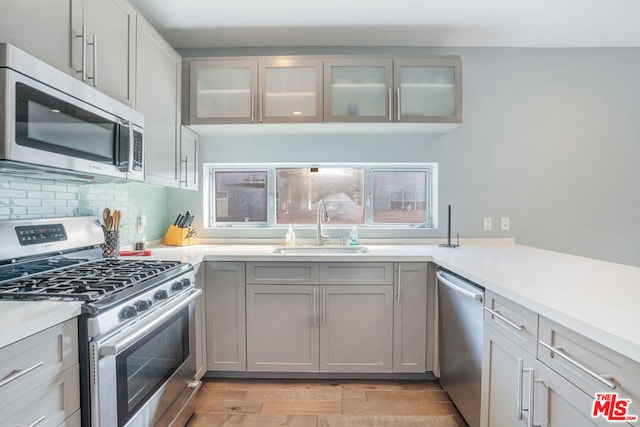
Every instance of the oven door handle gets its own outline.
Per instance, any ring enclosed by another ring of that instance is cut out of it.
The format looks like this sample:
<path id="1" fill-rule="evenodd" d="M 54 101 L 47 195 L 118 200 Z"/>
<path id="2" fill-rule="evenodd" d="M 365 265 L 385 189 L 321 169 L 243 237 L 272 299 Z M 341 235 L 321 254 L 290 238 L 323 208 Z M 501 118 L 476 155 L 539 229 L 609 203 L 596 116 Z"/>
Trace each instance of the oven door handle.
<path id="1" fill-rule="evenodd" d="M 113 343 L 108 342 L 100 346 L 100 356 L 109 356 L 116 355 L 136 342 L 164 322 L 176 314 L 192 302 L 202 294 L 202 289 L 192 289 L 190 295 L 183 300 L 178 304 L 163 313 L 153 321 L 129 335 L 121 341 Z"/>

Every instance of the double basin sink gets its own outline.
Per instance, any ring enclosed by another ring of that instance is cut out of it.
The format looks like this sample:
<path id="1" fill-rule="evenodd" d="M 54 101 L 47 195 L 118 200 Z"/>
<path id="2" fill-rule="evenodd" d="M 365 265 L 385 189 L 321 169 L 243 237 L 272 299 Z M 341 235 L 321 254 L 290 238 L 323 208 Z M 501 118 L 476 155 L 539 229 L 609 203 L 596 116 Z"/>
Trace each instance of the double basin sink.
<path id="1" fill-rule="evenodd" d="M 368 253 L 369 249 L 363 246 L 353 246 L 331 245 L 322 246 L 306 245 L 302 245 L 300 246 L 282 246 L 276 247 L 271 250 L 271 253 L 275 254 L 292 255 L 329 255 L 352 254 L 359 254 Z"/>

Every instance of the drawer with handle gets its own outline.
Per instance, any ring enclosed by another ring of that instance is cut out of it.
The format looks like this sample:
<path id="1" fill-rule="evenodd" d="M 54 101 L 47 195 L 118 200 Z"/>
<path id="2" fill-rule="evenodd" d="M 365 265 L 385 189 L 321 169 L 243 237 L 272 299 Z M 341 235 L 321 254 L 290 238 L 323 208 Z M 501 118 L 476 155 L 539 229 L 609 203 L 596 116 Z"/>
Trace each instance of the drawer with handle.
<path id="1" fill-rule="evenodd" d="M 485 294 L 484 319 L 485 324 L 490 325 L 534 356 L 536 356 L 538 331 L 538 314 L 508 299 L 487 290 Z"/>
<path id="2" fill-rule="evenodd" d="M 70 417 L 80 409 L 79 377 L 79 370 L 77 364 L 61 374 L 52 378 L 38 382 L 36 387 L 26 394 L 17 399 L 10 401 L 3 401 L 0 405 L 0 425 L 5 426 L 52 427 L 62 425 L 77 425 L 77 419 Z"/>
<path id="3" fill-rule="evenodd" d="M 43 382 L 56 376 L 72 366 L 78 363 L 77 320 L 73 319 L 55 326 L 0 349 L 0 401 L 4 402 L 15 399 L 17 395 L 30 390 L 26 386 L 34 377 Z"/>
<path id="4" fill-rule="evenodd" d="M 311 285 L 319 283 L 319 269 L 317 263 L 311 263 L 293 262 L 289 263 L 275 262 L 246 262 L 246 284 L 280 285 L 285 284 L 306 284 Z"/>
<path id="5" fill-rule="evenodd" d="M 540 315 L 538 350 L 538 359 L 592 397 L 597 393 L 618 393 L 618 399 L 632 399 L 629 413 L 640 416 L 640 364 L 635 362 L 616 352 Z M 637 421 L 634 425 L 640 425 Z"/>

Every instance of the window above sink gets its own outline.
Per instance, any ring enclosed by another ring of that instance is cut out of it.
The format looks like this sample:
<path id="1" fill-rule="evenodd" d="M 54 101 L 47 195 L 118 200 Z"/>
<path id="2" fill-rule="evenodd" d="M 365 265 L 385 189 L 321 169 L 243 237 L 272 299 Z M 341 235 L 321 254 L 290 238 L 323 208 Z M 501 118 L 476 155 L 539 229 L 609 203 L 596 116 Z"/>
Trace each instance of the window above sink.
<path id="1" fill-rule="evenodd" d="M 291 224 L 295 227 L 315 225 L 317 220 L 317 208 L 319 200 L 325 200 L 330 220 L 324 224 L 328 227 L 351 225 L 367 228 L 435 228 L 437 223 L 435 216 L 437 212 L 437 163 L 405 164 L 301 164 L 205 164 L 205 176 L 209 177 L 204 195 L 207 223 L 206 228 L 282 228 Z"/>

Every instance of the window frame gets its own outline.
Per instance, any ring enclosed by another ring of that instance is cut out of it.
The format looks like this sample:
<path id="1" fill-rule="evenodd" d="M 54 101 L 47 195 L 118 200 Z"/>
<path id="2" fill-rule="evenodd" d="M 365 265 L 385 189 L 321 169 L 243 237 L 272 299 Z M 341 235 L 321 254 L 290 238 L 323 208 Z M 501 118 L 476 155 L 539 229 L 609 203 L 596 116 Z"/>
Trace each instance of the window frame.
<path id="1" fill-rule="evenodd" d="M 364 169 L 363 201 L 364 207 L 364 224 L 356 224 L 360 229 L 403 230 L 419 228 L 423 229 L 434 230 L 438 228 L 437 215 L 438 211 L 438 163 L 316 163 L 299 162 L 295 163 L 243 163 L 231 164 L 207 163 L 203 164 L 205 176 L 209 176 L 203 184 L 203 206 L 204 216 L 203 227 L 208 230 L 223 229 L 278 229 L 287 228 L 289 224 L 276 224 L 276 170 L 288 168 L 335 168 Z M 426 172 L 426 190 L 425 199 L 427 206 L 427 221 L 423 223 L 401 223 L 373 222 L 374 214 L 374 173 L 379 171 L 386 172 Z M 215 172 L 241 172 L 267 172 L 267 222 L 215 222 L 216 187 L 215 182 Z M 344 228 L 346 224 L 333 224 L 329 222 L 322 226 L 328 228 Z M 309 224 L 296 224 L 293 228 L 305 228 L 314 227 L 315 223 Z"/>

